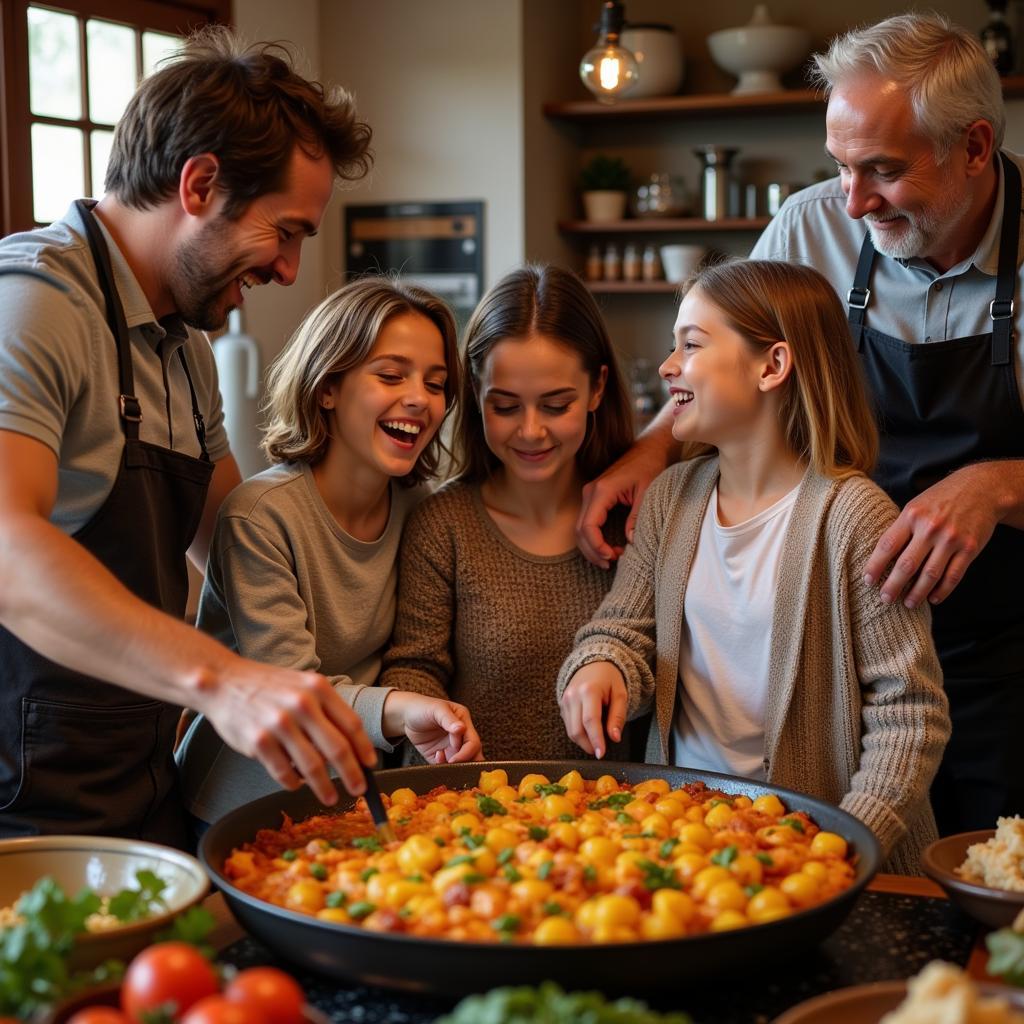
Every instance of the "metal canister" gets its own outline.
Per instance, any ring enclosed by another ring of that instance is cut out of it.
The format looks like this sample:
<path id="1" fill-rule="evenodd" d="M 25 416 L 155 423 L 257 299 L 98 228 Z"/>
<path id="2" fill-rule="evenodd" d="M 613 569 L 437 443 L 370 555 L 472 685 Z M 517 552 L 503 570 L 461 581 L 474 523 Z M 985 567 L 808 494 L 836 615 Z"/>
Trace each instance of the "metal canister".
<path id="1" fill-rule="evenodd" d="M 738 148 L 713 145 L 695 147 L 694 152 L 702 162 L 701 175 L 701 215 L 707 220 L 711 221 L 723 219 L 730 215 L 730 164 L 737 152 Z"/>

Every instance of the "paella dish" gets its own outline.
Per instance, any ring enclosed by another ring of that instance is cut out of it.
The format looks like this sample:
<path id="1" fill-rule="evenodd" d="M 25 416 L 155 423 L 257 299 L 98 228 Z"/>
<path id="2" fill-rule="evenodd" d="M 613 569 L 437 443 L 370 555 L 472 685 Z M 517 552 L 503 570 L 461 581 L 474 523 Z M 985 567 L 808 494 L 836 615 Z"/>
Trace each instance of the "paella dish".
<path id="1" fill-rule="evenodd" d="M 674 788 L 658 777 L 629 785 L 608 774 L 589 781 L 573 770 L 554 780 L 540 774 L 527 774 L 513 787 L 503 769 L 481 772 L 477 786 L 455 791 L 442 785 L 422 795 L 401 787 L 383 798 L 398 841 L 383 844 L 362 801 L 348 813 L 316 815 L 298 823 L 286 817 L 281 828 L 260 830 L 255 839 L 231 850 L 222 872 L 240 890 L 261 900 L 329 922 L 372 930 L 449 940 L 549 945 L 624 943 L 677 938 L 768 923 L 825 902 L 854 885 L 854 859 L 843 836 L 820 829 L 806 813 L 787 810 L 777 795 L 731 795 L 696 781 Z"/>

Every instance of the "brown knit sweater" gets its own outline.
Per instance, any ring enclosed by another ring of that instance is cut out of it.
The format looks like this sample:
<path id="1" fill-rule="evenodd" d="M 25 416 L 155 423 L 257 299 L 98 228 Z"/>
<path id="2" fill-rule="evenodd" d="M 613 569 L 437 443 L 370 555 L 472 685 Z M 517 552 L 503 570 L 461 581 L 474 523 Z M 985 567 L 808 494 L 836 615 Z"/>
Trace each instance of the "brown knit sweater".
<path id="1" fill-rule="evenodd" d="M 555 694 L 555 681 L 560 665 L 571 650 L 576 631 L 590 618 L 612 583 L 612 573 L 590 565 L 576 549 L 553 557 L 530 554 L 508 540 L 485 511 L 478 485 L 450 483 L 420 504 L 405 527 L 400 562 L 398 607 L 392 645 L 386 654 L 379 684 L 455 700 L 469 707 L 488 759 L 580 759 L 586 755 L 566 736 Z M 609 750 L 611 759 L 627 758 L 625 741 Z"/>
<path id="2" fill-rule="evenodd" d="M 811 471 L 800 486 L 783 555 L 771 635 L 764 765 L 768 781 L 828 800 L 860 818 L 875 832 L 889 861 L 885 870 L 918 874 L 921 848 L 937 835 L 927 793 L 950 732 L 947 702 L 930 632 L 930 614 L 927 604 L 910 611 L 901 602 L 882 604 L 878 589 L 863 581 L 864 566 L 879 536 L 897 516 L 896 507 L 876 485 L 864 477 L 833 481 Z M 613 587 L 591 622 L 582 629 L 558 679 L 559 695 L 577 669 L 598 659 L 615 663 L 627 681 L 630 718 L 654 707 L 655 719 L 648 736 L 646 761 L 666 764 L 679 681 L 679 656 L 686 587 L 705 511 L 718 475 L 718 459 L 697 459 L 669 469 L 656 480 L 643 500 L 634 540 L 622 558 Z"/>

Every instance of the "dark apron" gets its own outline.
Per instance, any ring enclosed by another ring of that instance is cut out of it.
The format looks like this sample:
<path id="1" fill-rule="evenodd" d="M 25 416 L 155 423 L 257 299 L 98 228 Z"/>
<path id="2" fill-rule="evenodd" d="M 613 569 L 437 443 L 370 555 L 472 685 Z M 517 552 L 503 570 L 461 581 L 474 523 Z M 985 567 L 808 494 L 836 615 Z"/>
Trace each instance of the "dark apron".
<path id="1" fill-rule="evenodd" d="M 0 626 L 0 837 L 61 833 L 99 834 L 142 838 L 180 846 L 188 839 L 171 751 L 180 709 L 55 664 Z M 139 440 L 142 411 L 135 395 L 128 329 L 116 290 L 106 242 L 88 203 L 78 202 L 106 304 L 107 322 L 117 345 L 119 368 L 119 417 L 126 439 L 117 476 L 105 503 L 73 537 L 138 597 L 180 619 L 184 615 L 188 590 L 186 555 L 199 523 L 213 469 L 205 444 L 205 429 L 183 350 L 178 353 L 189 385 L 196 431 L 202 452 L 200 459 Z M 0 273 L 25 273 L 21 268 L 3 268 Z"/>
<path id="2" fill-rule="evenodd" d="M 848 295 L 849 321 L 877 412 L 882 444 L 875 479 L 902 509 L 908 501 L 955 470 L 976 461 L 1024 458 L 1024 415 L 1015 370 L 1013 319 L 1021 209 L 1021 178 L 1015 163 L 1000 154 L 1004 179 L 1004 206 L 994 300 L 989 305 L 992 333 L 915 345 L 865 326 L 875 250 L 868 232 L 864 240 L 853 286 Z M 954 591 L 933 610 L 933 632 L 950 701 L 953 733 L 931 794 L 941 833 L 993 827 L 998 814 L 1024 813 L 1024 761 L 1019 740 L 1024 723 L 1024 532 L 1000 524 Z"/>

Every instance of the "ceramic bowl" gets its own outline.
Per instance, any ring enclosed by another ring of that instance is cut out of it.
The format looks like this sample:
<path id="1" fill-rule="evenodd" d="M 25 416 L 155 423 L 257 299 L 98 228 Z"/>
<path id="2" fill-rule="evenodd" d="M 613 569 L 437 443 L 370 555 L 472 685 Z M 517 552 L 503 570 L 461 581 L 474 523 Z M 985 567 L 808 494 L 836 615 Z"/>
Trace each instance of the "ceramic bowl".
<path id="1" fill-rule="evenodd" d="M 995 834 L 993 829 L 949 835 L 932 843 L 922 852 L 921 868 L 924 872 L 945 890 L 950 900 L 975 919 L 993 928 L 1009 926 L 1024 907 L 1024 892 L 1013 892 L 965 881 L 954 870 L 965 861 L 967 848 L 973 844 L 987 841 Z"/>
<path id="2" fill-rule="evenodd" d="M 717 31 L 709 35 L 707 40 L 711 55 L 716 64 L 728 72 L 739 77 L 739 81 L 732 91 L 734 95 L 782 90 L 779 75 L 797 66 L 808 51 L 810 44 L 810 33 L 803 28 L 770 24 L 750 24 L 744 26 Z"/>
<path id="3" fill-rule="evenodd" d="M 127 888 L 137 888 L 136 873 L 141 870 L 150 870 L 167 884 L 162 894 L 165 905 L 144 920 L 122 924 L 110 930 L 78 936 L 70 962 L 74 969 L 87 969 L 112 958 L 126 961 L 152 941 L 155 933 L 167 928 L 174 917 L 203 899 L 209 890 L 209 880 L 201 864 L 194 858 L 180 851 L 153 843 L 127 839 L 83 836 L 39 836 L 0 841 L 0 907 L 10 907 L 41 878 L 50 876 L 71 896 L 87 886 L 101 896 L 109 896 Z"/>
<path id="4" fill-rule="evenodd" d="M 666 281 L 683 283 L 695 272 L 706 254 L 706 250 L 702 247 L 694 245 L 683 245 L 666 245 L 660 247 L 660 255 Z"/>
<path id="5" fill-rule="evenodd" d="M 905 981 L 883 981 L 841 989 L 803 1002 L 777 1017 L 771 1024 L 877 1024 L 885 1014 L 895 1009 L 906 998 L 907 986 Z M 981 984 L 978 989 L 985 995 L 999 995 L 1006 999 L 1014 1009 L 1024 1009 L 1024 992 L 996 985 Z"/>

